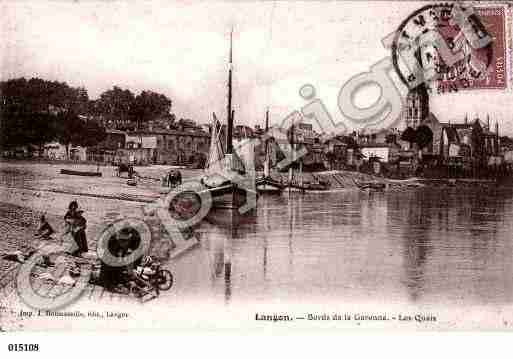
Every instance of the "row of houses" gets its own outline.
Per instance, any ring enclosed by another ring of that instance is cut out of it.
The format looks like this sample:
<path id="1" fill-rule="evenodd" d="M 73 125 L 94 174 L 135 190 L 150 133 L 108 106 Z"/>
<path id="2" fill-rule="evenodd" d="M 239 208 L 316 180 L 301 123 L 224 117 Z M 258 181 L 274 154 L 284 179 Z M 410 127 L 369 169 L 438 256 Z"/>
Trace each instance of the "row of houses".
<path id="1" fill-rule="evenodd" d="M 2 155 L 6 157 L 27 158 L 37 157 L 52 160 L 92 161 L 96 162 L 111 163 L 129 162 L 139 164 L 165 164 L 199 166 L 203 166 L 209 150 L 209 134 L 201 129 L 196 128 L 192 130 L 183 131 L 162 129 L 156 130 L 132 131 L 125 131 L 110 129 L 106 130 L 106 138 L 94 147 L 68 146 L 58 142 L 50 142 L 41 147 L 29 145 L 19 147 L 3 151 Z"/>
<path id="2" fill-rule="evenodd" d="M 302 159 L 305 170 L 332 169 L 341 169 L 349 167 L 360 167 L 363 163 L 375 161 L 386 163 L 410 165 L 420 159 L 433 165 L 448 164 L 456 162 L 479 163 L 497 163 L 505 158 L 513 162 L 513 155 L 506 155 L 501 146 L 498 123 L 492 128 L 489 117 L 484 121 L 478 118 L 442 122 L 429 111 L 429 98 L 422 91 L 412 91 L 408 96 L 401 120 L 404 129 L 391 128 L 369 134 L 355 132 L 341 136 L 327 136 L 314 131 L 313 126 L 308 123 L 298 123 L 294 128 L 294 141 L 307 148 L 307 154 Z M 124 131 L 113 129 L 108 129 L 104 140 L 96 146 L 89 148 L 72 146 L 68 148 L 58 143 L 49 143 L 44 146 L 43 156 L 50 159 L 65 159 L 111 163 L 166 164 L 203 167 L 208 155 L 210 137 L 208 125 L 199 125 L 189 120 L 179 120 L 180 127 L 171 127 L 168 122 L 151 121 L 141 130 Z M 254 129 L 244 125 L 238 125 L 234 130 L 234 137 L 258 138 L 263 136 L 263 130 L 257 125 Z M 430 134 L 430 141 L 420 148 L 416 142 L 403 136 L 409 131 L 414 133 L 421 130 Z M 264 146 L 256 146 L 256 165 L 260 168 L 264 157 Z"/>
<path id="3" fill-rule="evenodd" d="M 477 164 L 481 165 L 496 164 L 508 157 L 501 145 L 498 121 L 492 127 L 489 115 L 485 120 L 477 116 L 470 120 L 467 115 L 460 119 L 441 122 L 434 114 L 429 111 L 429 97 L 425 89 L 420 88 L 410 92 L 405 101 L 406 105 L 401 116 L 400 123 L 404 126 L 402 130 L 394 129 L 386 129 L 374 134 L 361 136 L 357 140 L 362 154 L 367 158 L 379 158 L 383 162 L 391 162 L 419 160 L 432 165 L 448 165 L 456 162 Z M 430 140 L 420 146 L 415 139 L 407 139 L 418 132 L 425 136 L 429 135 Z M 410 136 L 405 136 L 405 132 L 409 132 Z"/>
<path id="4" fill-rule="evenodd" d="M 500 138 L 498 124 L 495 125 L 495 129 L 491 130 L 489 125 L 478 118 L 471 121 L 465 118 L 462 122 L 448 123 L 439 122 L 434 115 L 430 114 L 429 118 L 421 124 L 426 127 L 432 132 L 432 139 L 427 146 L 420 148 L 414 143 L 402 139 L 403 131 L 385 130 L 370 136 L 361 136 L 357 141 L 363 154 L 367 157 L 381 157 L 385 163 L 395 159 L 403 152 L 418 152 L 421 158 L 435 160 L 441 163 L 457 157 L 468 159 L 486 158 L 501 155 Z"/>
<path id="5" fill-rule="evenodd" d="M 107 130 L 107 135 L 104 141 L 88 151 L 87 160 L 98 161 L 110 163 L 128 162 L 139 164 L 162 164 L 185 165 L 202 166 L 208 153 L 209 147 L 209 133 L 199 129 L 181 131 L 169 129 L 149 129 L 147 130 L 126 132 L 117 130 Z"/>

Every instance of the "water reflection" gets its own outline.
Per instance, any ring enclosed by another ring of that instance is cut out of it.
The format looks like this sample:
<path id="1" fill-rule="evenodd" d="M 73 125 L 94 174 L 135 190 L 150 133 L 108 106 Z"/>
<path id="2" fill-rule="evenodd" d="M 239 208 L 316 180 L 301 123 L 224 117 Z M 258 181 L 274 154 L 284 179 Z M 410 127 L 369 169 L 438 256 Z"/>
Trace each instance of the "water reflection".
<path id="1" fill-rule="evenodd" d="M 169 264 L 178 282 L 170 293 L 175 301 L 193 297 L 227 303 L 255 301 L 265 303 L 275 300 L 286 302 L 297 301 L 318 303 L 333 300 L 340 302 L 416 303 L 464 304 L 512 303 L 513 299 L 513 196 L 511 188 L 423 188 L 394 193 L 339 193 L 304 195 L 292 192 L 291 196 L 261 197 L 253 220 L 241 224 L 230 231 L 202 224 L 201 245 Z M 89 215 L 107 218 L 130 214 L 140 215 L 137 206 L 82 197 L 80 202 L 90 206 Z M 21 167 L 13 174 L 0 176 L 3 185 L 18 185 L 51 186 L 47 175 L 33 173 Z"/>
<path id="2" fill-rule="evenodd" d="M 391 211 L 390 223 L 393 228 L 402 228 L 404 284 L 408 292 L 410 301 L 449 301 L 478 303 L 489 302 L 508 302 L 512 300 L 511 281 L 511 272 L 512 254 L 509 234 L 504 226 L 505 218 L 512 219 L 511 194 L 509 190 L 484 189 L 478 190 L 460 189 L 448 191 L 422 190 L 388 198 Z M 508 248 L 508 252 L 498 253 L 498 247 Z M 508 267 L 507 271 L 497 269 Z M 502 237 L 499 232 L 505 232 Z"/>
<path id="3" fill-rule="evenodd" d="M 513 215 L 513 201 L 511 190 L 457 189 L 422 189 L 399 193 L 378 193 L 371 195 L 363 193 L 341 193 L 322 196 L 293 194 L 289 197 L 261 197 L 255 222 L 242 224 L 231 232 L 210 232 L 209 252 L 213 260 L 212 273 L 213 289 L 223 284 L 224 302 L 255 300 L 264 302 L 275 299 L 292 300 L 296 298 L 313 301 L 323 298 L 354 301 L 365 300 L 429 303 L 466 303 L 511 302 L 513 298 L 513 249 L 510 238 Z"/>

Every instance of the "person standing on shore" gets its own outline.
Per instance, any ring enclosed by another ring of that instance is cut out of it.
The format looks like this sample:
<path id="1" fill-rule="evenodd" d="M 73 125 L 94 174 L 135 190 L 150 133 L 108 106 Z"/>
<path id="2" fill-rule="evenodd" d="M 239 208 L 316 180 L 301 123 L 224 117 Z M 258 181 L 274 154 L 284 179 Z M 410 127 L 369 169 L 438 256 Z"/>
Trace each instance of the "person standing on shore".
<path id="1" fill-rule="evenodd" d="M 66 227 L 65 233 L 71 233 L 74 224 L 74 220 L 76 216 L 76 213 L 78 209 L 78 205 L 77 201 L 73 201 L 68 205 L 68 210 L 64 216 L 64 219 Z"/>
<path id="2" fill-rule="evenodd" d="M 66 233 L 71 233 L 72 236 L 78 248 L 70 254 L 74 256 L 80 257 L 82 253 L 86 253 L 88 249 L 86 234 L 85 229 L 86 231 L 87 222 L 83 215 L 83 211 L 79 210 L 79 207 L 77 201 L 72 201 L 69 205 L 68 210 L 64 217 L 67 227 Z"/>
<path id="3" fill-rule="evenodd" d="M 78 250 L 77 256 L 81 256 L 81 254 L 88 252 L 88 247 L 86 235 L 86 230 L 87 222 L 83 214 L 83 210 L 78 210 L 77 213 L 76 219 L 74 239 L 78 246 Z"/>

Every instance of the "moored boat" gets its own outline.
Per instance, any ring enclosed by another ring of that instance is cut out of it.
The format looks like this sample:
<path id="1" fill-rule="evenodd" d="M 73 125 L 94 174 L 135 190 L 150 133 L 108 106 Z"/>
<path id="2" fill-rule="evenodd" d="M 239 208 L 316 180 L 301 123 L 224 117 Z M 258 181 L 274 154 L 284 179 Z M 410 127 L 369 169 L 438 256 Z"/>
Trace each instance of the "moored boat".
<path id="1" fill-rule="evenodd" d="M 258 193 L 263 194 L 280 194 L 283 190 L 285 186 L 280 182 L 275 180 L 270 177 L 261 177 L 256 180 L 256 188 Z"/>
<path id="2" fill-rule="evenodd" d="M 230 45 L 228 83 L 228 93 L 226 139 L 226 150 L 224 150 L 220 137 L 222 131 L 222 127 L 213 113 L 213 124 L 211 132 L 211 146 L 209 154 L 209 158 L 205 169 L 206 173 L 202 180 L 205 189 L 199 194 L 208 194 L 212 200 L 212 204 L 206 219 L 214 224 L 227 225 L 234 225 L 234 219 L 246 213 L 247 214 L 249 209 L 253 207 L 248 201 L 253 200 L 256 202 L 257 194 L 254 188 L 254 177 L 248 176 L 248 157 L 244 163 L 234 149 L 233 142 L 234 112 L 232 109 L 232 37 L 230 34 Z"/>
<path id="3" fill-rule="evenodd" d="M 295 179 L 294 168 L 294 164 L 290 165 L 289 170 L 289 178 L 287 183 L 284 188 L 284 193 L 296 192 L 300 192 L 304 193 L 310 191 L 316 192 L 329 190 L 330 188 L 329 184 L 314 177 L 314 181 L 304 181 L 303 174 L 303 162 L 301 158 L 297 160 L 297 164 L 299 165 L 299 172 L 297 180 Z M 296 149 L 295 133 L 294 129 L 294 125 L 292 125 L 291 130 L 291 148 Z M 295 152 L 293 152 L 293 157 L 295 156 Z M 294 159 L 293 163 L 296 162 Z"/>
<path id="4" fill-rule="evenodd" d="M 316 192 L 321 191 L 325 191 L 329 190 L 329 185 L 323 182 L 310 182 L 296 183 L 292 182 L 292 183 L 286 185 L 285 189 L 284 189 L 287 193 L 288 191 L 297 192 L 303 192 L 314 191 Z"/>
<path id="5" fill-rule="evenodd" d="M 266 138 L 265 143 L 265 154 L 264 169 L 263 176 L 256 179 L 255 186 L 258 193 L 263 194 L 279 194 L 283 191 L 284 185 L 280 182 L 273 179 L 270 175 L 271 158 L 270 157 L 270 146 L 269 139 Z M 266 112 L 266 121 L 265 128 L 266 134 L 269 130 L 269 109 Z"/>
<path id="6" fill-rule="evenodd" d="M 97 171 L 98 172 L 88 171 L 81 171 L 65 169 L 61 169 L 60 172 L 62 174 L 71 175 L 82 176 L 97 177 L 101 177 L 102 175 L 102 173 Z"/>

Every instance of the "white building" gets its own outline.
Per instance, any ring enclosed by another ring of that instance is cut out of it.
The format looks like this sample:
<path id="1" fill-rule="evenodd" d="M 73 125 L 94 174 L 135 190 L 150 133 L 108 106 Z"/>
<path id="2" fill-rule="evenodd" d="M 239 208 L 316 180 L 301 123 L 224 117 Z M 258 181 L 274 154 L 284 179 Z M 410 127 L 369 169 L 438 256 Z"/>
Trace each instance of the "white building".
<path id="1" fill-rule="evenodd" d="M 375 157 L 379 158 L 381 162 L 387 163 L 397 154 L 399 145 L 387 144 L 362 144 L 360 149 L 360 153 L 364 155 L 366 160 L 371 159 L 369 158 Z"/>
<path id="2" fill-rule="evenodd" d="M 44 145 L 44 157 L 54 160 L 64 160 L 68 159 L 65 145 L 58 142 L 52 142 Z M 69 146 L 69 160 L 84 161 L 88 158 L 86 154 L 87 151 L 85 147 L 77 146 Z"/>

